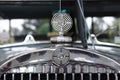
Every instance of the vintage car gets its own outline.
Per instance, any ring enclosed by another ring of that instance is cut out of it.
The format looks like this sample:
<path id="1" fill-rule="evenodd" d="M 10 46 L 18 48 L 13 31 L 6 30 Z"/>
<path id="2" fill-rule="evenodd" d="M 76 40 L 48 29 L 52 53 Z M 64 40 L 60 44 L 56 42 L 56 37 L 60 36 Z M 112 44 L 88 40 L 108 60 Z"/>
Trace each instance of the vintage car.
<path id="1" fill-rule="evenodd" d="M 120 69 L 120 53 L 119 55 L 120 50 L 120 46 L 118 45 L 100 42 L 95 36 L 90 34 L 88 30 L 86 32 L 87 25 L 85 21 L 85 18 L 83 8 L 83 4 L 82 0 L 62 0 L 62 2 L 58 0 L 53 0 L 27 1 L 23 1 L 17 0 L 19 1 L 12 1 L 14 2 L 8 1 L 9 2 L 3 1 L 0 2 L 0 8 L 1 14 L 3 10 L 4 16 L 6 18 L 36 18 L 41 17 L 50 19 L 50 23 L 52 27 L 58 34 L 52 34 L 52 31 L 48 36 L 50 37 L 48 41 L 36 41 L 32 35 L 33 34 L 28 34 L 23 42 L 12 44 L 1 45 L 0 48 L 0 80 L 119 80 L 120 78 L 120 73 L 119 75 Z M 87 41 L 87 32 L 90 38 Z M 66 12 L 62 11 L 62 8 L 67 10 Z M 8 9 L 9 14 L 7 14 L 7 10 L 5 9 Z M 91 3 L 91 0 L 90 1 L 88 0 L 88 3 Z M 22 13 L 21 11 L 26 11 Z M 89 11 L 88 9 L 88 13 L 90 13 Z M 16 13 L 13 12 L 16 11 Z M 33 12 L 30 11 L 32 10 Z"/>

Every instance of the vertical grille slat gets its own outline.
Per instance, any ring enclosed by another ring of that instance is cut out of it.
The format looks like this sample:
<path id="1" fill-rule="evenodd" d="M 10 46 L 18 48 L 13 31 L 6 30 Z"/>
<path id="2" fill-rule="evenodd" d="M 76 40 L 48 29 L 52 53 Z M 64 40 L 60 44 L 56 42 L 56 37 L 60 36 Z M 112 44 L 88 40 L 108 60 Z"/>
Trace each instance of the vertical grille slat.
<path id="1" fill-rule="evenodd" d="M 110 80 L 109 73 L 107 73 L 107 80 Z"/>
<path id="2" fill-rule="evenodd" d="M 31 72 L 29 75 L 29 80 L 31 80 Z"/>
<path id="3" fill-rule="evenodd" d="M 101 80 L 101 76 L 99 72 L 98 75 L 98 80 Z"/>
<path id="4" fill-rule="evenodd" d="M 38 80 L 42 80 L 40 78 L 40 72 L 38 75 Z"/>
<path id="5" fill-rule="evenodd" d="M 57 80 L 57 73 L 55 73 L 55 80 Z"/>
<path id="6" fill-rule="evenodd" d="M 118 77 L 116 72 L 115 75 L 115 80 L 118 80 Z"/>
<path id="7" fill-rule="evenodd" d="M 4 74 L 4 80 L 6 80 L 6 74 Z"/>
<path id="8" fill-rule="evenodd" d="M 81 73 L 81 80 L 83 80 L 83 73 Z"/>
<path id="9" fill-rule="evenodd" d="M 49 80 L 49 74 L 47 72 L 47 80 Z"/>
<path id="10" fill-rule="evenodd" d="M 21 80 L 23 80 L 23 74 L 21 74 Z"/>
<path id="11" fill-rule="evenodd" d="M 66 73 L 64 73 L 64 80 L 66 80 Z"/>
<path id="12" fill-rule="evenodd" d="M 21 74 L 21 80 L 23 80 L 23 74 Z"/>
<path id="13" fill-rule="evenodd" d="M 92 80 L 92 74 L 90 72 L 89 76 L 89 80 Z"/>
<path id="14" fill-rule="evenodd" d="M 14 80 L 15 75 L 13 73 L 12 76 L 12 80 Z"/>
<path id="15" fill-rule="evenodd" d="M 2 75 L 0 79 L 1 80 L 119 80 L 120 78 L 120 74 L 118 73 L 62 73 L 64 74 L 60 73 L 46 73 L 48 74 L 42 73 L 6 73 Z"/>
<path id="16" fill-rule="evenodd" d="M 117 74 L 118 78 L 118 80 L 120 80 L 120 74 Z"/>
<path id="17" fill-rule="evenodd" d="M 76 74 L 72 73 L 72 80 L 75 80 L 75 75 Z"/>

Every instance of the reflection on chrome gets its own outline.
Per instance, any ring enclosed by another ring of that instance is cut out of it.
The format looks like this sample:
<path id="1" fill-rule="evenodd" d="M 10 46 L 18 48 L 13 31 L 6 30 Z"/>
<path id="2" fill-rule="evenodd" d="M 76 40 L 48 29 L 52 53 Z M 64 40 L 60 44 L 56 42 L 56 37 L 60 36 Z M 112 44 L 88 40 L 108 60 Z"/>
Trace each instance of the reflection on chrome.
<path id="1" fill-rule="evenodd" d="M 8 71 L 6 72 L 9 73 L 112 73 L 117 72 L 115 70 L 107 66 L 95 65 L 88 65 L 84 63 L 83 65 L 77 64 L 74 65 L 72 64 L 67 65 L 64 69 L 64 67 L 61 67 L 59 68 L 53 65 L 44 64 L 42 65 L 37 65 L 25 66 L 11 69 Z"/>
<path id="2" fill-rule="evenodd" d="M 93 63 L 95 61 L 91 61 L 87 59 L 80 57 L 74 58 L 75 61 L 83 61 Z"/>
<path id="3" fill-rule="evenodd" d="M 113 59 L 106 56 L 102 55 L 99 53 L 88 50 L 81 49 L 69 47 L 63 47 L 63 53 L 67 51 L 65 50 L 69 51 L 69 56 L 70 54 L 67 64 L 63 64 L 57 65 L 55 64 L 53 58 L 52 58 L 54 53 L 56 50 L 56 48 L 47 48 L 36 50 L 31 51 L 24 53 L 24 52 L 19 55 L 16 56 L 7 60 L 1 64 L 0 68 L 0 72 L 2 75 L 3 73 L 5 78 L 5 73 L 6 74 L 17 74 L 15 73 L 23 74 L 24 77 L 24 73 L 27 73 L 32 75 L 32 73 L 42 74 L 45 73 L 50 74 L 52 73 L 57 74 L 62 73 L 67 74 L 67 73 L 71 74 L 82 73 L 119 73 L 120 67 L 119 63 L 118 63 L 114 60 Z M 58 52 L 59 54 L 59 49 Z"/>

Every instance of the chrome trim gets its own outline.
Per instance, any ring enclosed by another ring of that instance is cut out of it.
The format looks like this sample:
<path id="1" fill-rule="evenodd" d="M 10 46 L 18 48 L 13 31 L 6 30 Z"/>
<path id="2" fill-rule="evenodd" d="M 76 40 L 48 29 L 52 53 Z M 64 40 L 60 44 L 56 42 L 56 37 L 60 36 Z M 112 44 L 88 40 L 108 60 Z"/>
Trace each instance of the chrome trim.
<path id="1" fill-rule="evenodd" d="M 102 74 L 98 73 L 98 80 L 101 80 L 101 75 Z"/>
<path id="2" fill-rule="evenodd" d="M 23 42 L 16 43 L 10 44 L 0 45 L 0 49 L 3 48 L 9 48 L 21 46 L 27 45 L 26 46 L 39 44 L 48 44 L 52 42 L 48 41 L 37 41 L 33 43 L 27 43 L 23 41 Z"/>
<path id="3" fill-rule="evenodd" d="M 21 74 L 21 80 L 23 80 L 23 74 Z"/>
<path id="4" fill-rule="evenodd" d="M 66 73 L 64 73 L 64 80 L 66 80 Z"/>
<path id="5" fill-rule="evenodd" d="M 118 80 L 118 77 L 116 72 L 115 75 L 115 80 Z"/>
<path id="6" fill-rule="evenodd" d="M 40 74 L 38 74 L 38 80 L 40 80 Z"/>
<path id="7" fill-rule="evenodd" d="M 14 74 L 12 74 L 12 80 L 14 80 Z"/>
<path id="8" fill-rule="evenodd" d="M 72 80 L 75 80 L 75 75 L 76 74 L 72 73 Z"/>
<path id="9" fill-rule="evenodd" d="M 79 73 L 81 74 L 81 80 L 83 80 L 83 73 Z"/>
<path id="10" fill-rule="evenodd" d="M 6 80 L 6 74 L 4 74 L 4 80 Z"/>
<path id="11" fill-rule="evenodd" d="M 50 40 L 52 42 L 72 42 L 72 38 L 67 36 L 58 36 L 56 37 L 51 37 Z"/>
<path id="12" fill-rule="evenodd" d="M 109 75 L 109 73 L 107 73 L 107 80 L 110 80 Z"/>

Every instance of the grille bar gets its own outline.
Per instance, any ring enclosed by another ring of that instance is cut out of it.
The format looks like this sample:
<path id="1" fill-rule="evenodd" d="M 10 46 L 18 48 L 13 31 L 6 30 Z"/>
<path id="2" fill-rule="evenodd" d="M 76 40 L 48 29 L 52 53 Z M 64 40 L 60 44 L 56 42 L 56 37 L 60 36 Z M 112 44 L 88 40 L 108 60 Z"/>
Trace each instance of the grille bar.
<path id="1" fill-rule="evenodd" d="M 111 80 L 109 78 L 109 73 L 107 73 L 107 80 Z"/>
<path id="2" fill-rule="evenodd" d="M 101 80 L 100 76 L 101 76 L 99 72 L 98 74 L 98 80 Z"/>
<path id="3" fill-rule="evenodd" d="M 21 74 L 21 80 L 23 80 L 23 74 Z"/>
<path id="4" fill-rule="evenodd" d="M 38 74 L 38 80 L 40 80 L 40 74 Z"/>
<path id="5" fill-rule="evenodd" d="M 47 72 L 47 80 L 49 80 L 49 74 Z"/>
<path id="6" fill-rule="evenodd" d="M 116 73 L 115 74 L 115 80 L 118 80 L 118 77 Z"/>
<path id="7" fill-rule="evenodd" d="M 57 80 L 57 74 L 55 74 L 55 80 Z"/>
<path id="8" fill-rule="evenodd" d="M 64 74 L 60 73 L 61 74 L 54 73 L 56 74 L 50 73 L 52 74 L 46 73 L 48 74 L 42 73 L 6 73 L 2 75 L 0 79 L 1 80 L 120 80 L 120 74 L 118 73 L 62 73 Z"/>
<path id="9" fill-rule="evenodd" d="M 83 73 L 81 73 L 81 80 L 83 80 Z"/>
<path id="10" fill-rule="evenodd" d="M 2 80 L 6 80 L 6 74 L 4 74 L 4 79 Z"/>
<path id="11" fill-rule="evenodd" d="M 72 75 L 72 80 L 75 80 L 75 76 L 73 72 Z"/>
<path id="12" fill-rule="evenodd" d="M 31 80 L 31 72 L 29 75 L 29 80 Z"/>
<path id="13" fill-rule="evenodd" d="M 14 74 L 12 74 L 12 80 L 14 80 Z"/>
<path id="14" fill-rule="evenodd" d="M 89 76 L 89 80 L 92 80 L 92 74 L 90 72 Z"/>
<path id="15" fill-rule="evenodd" d="M 66 80 L 66 73 L 64 73 L 64 80 Z"/>

